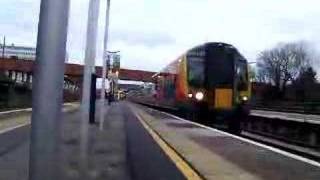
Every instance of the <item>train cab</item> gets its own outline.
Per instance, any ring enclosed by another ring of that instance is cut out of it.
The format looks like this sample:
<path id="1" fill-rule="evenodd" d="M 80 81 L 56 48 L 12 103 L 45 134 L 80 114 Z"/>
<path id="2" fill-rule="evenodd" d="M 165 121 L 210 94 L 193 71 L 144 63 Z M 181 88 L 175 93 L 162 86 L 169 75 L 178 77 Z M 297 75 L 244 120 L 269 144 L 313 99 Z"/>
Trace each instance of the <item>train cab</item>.
<path id="1" fill-rule="evenodd" d="M 248 65 L 246 59 L 240 54 L 236 48 L 231 45 L 224 43 L 206 43 L 206 44 L 195 47 L 185 53 L 166 67 L 156 75 L 157 97 L 157 103 L 167 106 L 171 106 L 176 108 L 191 115 L 191 118 L 197 118 L 194 120 L 204 120 L 210 123 L 225 125 L 233 131 L 239 131 L 240 127 L 240 122 L 245 119 L 249 112 L 247 104 L 250 97 L 250 85 L 248 77 Z"/>

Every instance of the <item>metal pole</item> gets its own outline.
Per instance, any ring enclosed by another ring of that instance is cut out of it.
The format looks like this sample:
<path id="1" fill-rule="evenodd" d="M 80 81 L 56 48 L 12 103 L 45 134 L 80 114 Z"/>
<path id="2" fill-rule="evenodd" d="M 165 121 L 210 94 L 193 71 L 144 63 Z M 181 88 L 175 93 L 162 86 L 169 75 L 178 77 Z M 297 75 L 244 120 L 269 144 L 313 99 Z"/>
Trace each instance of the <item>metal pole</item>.
<path id="1" fill-rule="evenodd" d="M 103 130 L 104 117 L 105 103 L 105 81 L 107 77 L 107 71 L 108 73 L 107 65 L 106 61 L 109 60 L 107 56 L 108 35 L 109 25 L 110 4 L 110 0 L 107 0 L 106 16 L 105 21 L 105 32 L 104 39 L 103 64 L 102 80 L 101 95 L 101 102 L 100 115 L 100 119 L 99 123 L 100 130 Z"/>
<path id="2" fill-rule="evenodd" d="M 3 60 L 5 57 L 5 50 L 6 42 L 6 38 L 4 35 L 3 42 L 3 46 L 2 49 L 3 47 L 2 55 Z"/>
<path id="3" fill-rule="evenodd" d="M 91 83 L 91 76 L 94 71 L 95 66 L 96 48 L 97 30 L 98 24 L 99 8 L 100 0 L 90 0 L 89 4 L 88 17 L 87 28 L 86 41 L 85 60 L 85 64 L 83 78 L 82 98 L 81 107 L 82 112 L 81 133 L 80 151 L 81 165 L 81 171 L 83 175 L 87 175 L 87 157 L 88 135 L 89 111 L 90 107 Z"/>
<path id="4" fill-rule="evenodd" d="M 60 134 L 61 110 L 63 99 L 64 64 L 66 49 L 69 5 L 69 0 L 41 0 L 40 15 L 38 30 L 38 34 L 35 66 L 34 73 L 32 104 L 31 135 L 29 170 L 29 180 L 52 180 L 59 179 L 59 146 L 58 142 Z M 50 103 L 48 103 L 48 97 L 50 97 Z"/>

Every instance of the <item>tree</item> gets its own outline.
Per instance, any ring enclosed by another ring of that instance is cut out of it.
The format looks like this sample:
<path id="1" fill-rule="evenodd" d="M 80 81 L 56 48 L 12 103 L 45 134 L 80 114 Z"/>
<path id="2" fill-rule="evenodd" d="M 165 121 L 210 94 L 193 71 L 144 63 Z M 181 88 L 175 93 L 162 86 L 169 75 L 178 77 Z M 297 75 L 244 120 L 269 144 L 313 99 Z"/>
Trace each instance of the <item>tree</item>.
<path id="1" fill-rule="evenodd" d="M 309 94 L 313 91 L 316 86 L 317 81 L 316 77 L 316 73 L 312 67 L 308 67 L 306 68 L 301 70 L 301 71 L 299 75 L 295 81 L 293 81 L 293 83 L 296 93 L 296 99 L 300 101 L 310 100 L 310 96 L 306 96 Z"/>
<path id="2" fill-rule="evenodd" d="M 316 84 L 317 80 L 316 78 L 316 74 L 317 74 L 314 69 L 310 66 L 311 67 L 308 67 L 304 69 L 302 69 L 298 77 L 297 78 L 294 83 L 297 84 L 305 85 L 309 85 Z"/>
<path id="3" fill-rule="evenodd" d="M 269 79 L 265 69 L 259 68 L 258 66 L 256 74 L 256 81 L 262 83 L 266 83 L 270 82 L 267 80 Z"/>
<path id="4" fill-rule="evenodd" d="M 256 81 L 256 76 L 257 78 L 256 72 L 256 68 L 253 66 L 249 65 L 248 69 L 248 73 L 249 79 L 251 82 Z"/>
<path id="5" fill-rule="evenodd" d="M 301 42 L 297 42 L 299 43 L 294 43 L 280 44 L 273 48 L 269 50 L 262 51 L 258 56 L 257 61 L 258 73 L 258 77 L 266 82 L 274 85 L 276 90 L 279 97 L 282 97 L 285 93 L 286 86 L 288 82 L 296 79 L 301 71 L 310 65 L 311 59 L 308 53 L 308 49 L 305 43 Z"/>

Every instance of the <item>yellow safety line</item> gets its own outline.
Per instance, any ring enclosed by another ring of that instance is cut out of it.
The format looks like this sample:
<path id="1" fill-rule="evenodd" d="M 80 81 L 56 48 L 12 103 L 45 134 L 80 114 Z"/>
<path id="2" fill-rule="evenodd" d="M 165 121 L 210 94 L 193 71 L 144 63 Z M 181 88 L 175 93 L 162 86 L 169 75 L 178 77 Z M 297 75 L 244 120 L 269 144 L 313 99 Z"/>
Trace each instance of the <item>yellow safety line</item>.
<path id="1" fill-rule="evenodd" d="M 192 180 L 201 180 L 203 179 L 180 155 L 176 153 L 176 151 L 167 144 L 151 127 L 143 120 L 139 114 L 136 114 L 136 116 L 143 126 L 156 142 L 166 154 L 174 163 L 176 166 L 182 173 L 187 179 Z"/>

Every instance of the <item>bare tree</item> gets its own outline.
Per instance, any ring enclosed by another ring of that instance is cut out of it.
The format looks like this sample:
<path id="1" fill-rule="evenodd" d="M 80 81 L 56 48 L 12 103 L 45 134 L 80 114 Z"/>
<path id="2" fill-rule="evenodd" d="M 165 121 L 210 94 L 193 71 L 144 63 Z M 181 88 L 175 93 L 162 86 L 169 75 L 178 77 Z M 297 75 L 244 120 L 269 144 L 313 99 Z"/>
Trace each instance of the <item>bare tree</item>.
<path id="1" fill-rule="evenodd" d="M 300 72 L 298 77 L 293 81 L 293 83 L 296 93 L 296 99 L 302 101 L 308 100 L 312 100 L 312 95 L 310 94 L 314 94 L 312 92 L 316 89 L 317 85 L 316 71 L 311 67 L 308 67 Z"/>
<path id="2" fill-rule="evenodd" d="M 251 82 L 256 81 L 258 81 L 256 79 L 257 75 L 256 72 L 256 68 L 253 66 L 249 65 L 248 68 L 248 75 Z"/>
<path id="3" fill-rule="evenodd" d="M 278 95 L 284 95 L 286 86 L 288 82 L 292 81 L 298 77 L 300 71 L 309 66 L 311 61 L 310 57 L 308 53 L 308 48 L 306 43 L 302 42 L 293 43 L 280 44 L 275 47 L 269 50 L 265 50 L 258 55 L 257 63 L 258 71 L 258 77 L 265 81 L 272 83 L 278 91 Z"/>
<path id="4" fill-rule="evenodd" d="M 269 75 L 267 75 L 266 70 L 258 67 L 257 69 L 258 69 L 256 72 L 256 76 L 255 78 L 257 82 L 264 83 L 269 83 Z"/>

